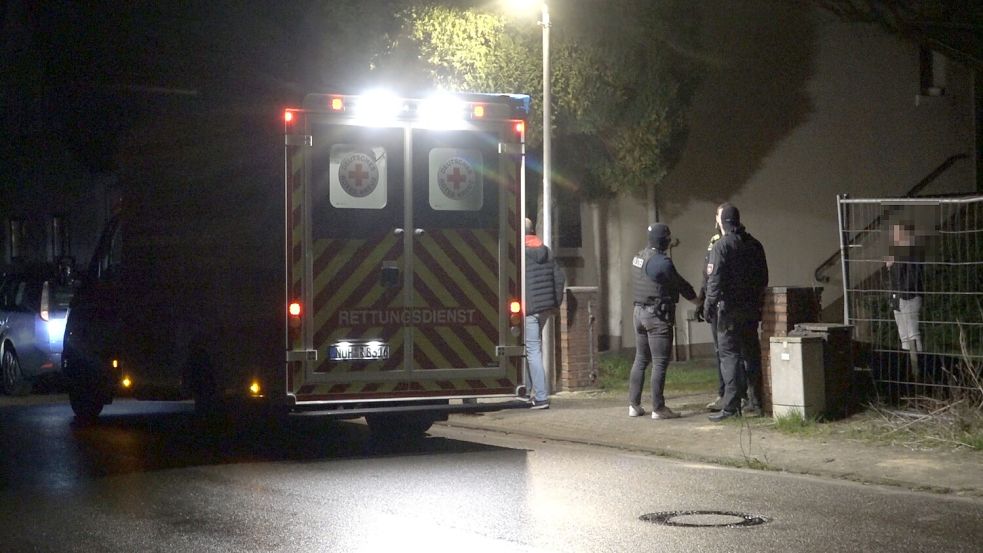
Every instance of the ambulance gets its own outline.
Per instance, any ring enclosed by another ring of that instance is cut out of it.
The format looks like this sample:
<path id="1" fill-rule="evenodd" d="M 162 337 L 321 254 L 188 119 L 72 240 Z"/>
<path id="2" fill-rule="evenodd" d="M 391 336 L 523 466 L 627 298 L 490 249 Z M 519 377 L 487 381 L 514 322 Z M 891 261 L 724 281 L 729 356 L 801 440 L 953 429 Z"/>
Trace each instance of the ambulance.
<path id="1" fill-rule="evenodd" d="M 192 399 L 205 412 L 240 401 L 263 403 L 283 412 L 313 412 L 341 418 L 364 417 L 374 432 L 419 435 L 450 413 L 524 407 L 523 276 L 524 137 L 530 97 L 505 94 L 450 94 L 418 99 L 370 92 L 362 95 L 310 94 L 300 107 L 283 110 L 284 184 L 278 199 L 263 194 L 269 188 L 268 163 L 246 153 L 263 139 L 262 129 L 236 128 L 250 146 L 229 147 L 224 116 L 163 134 L 198 137 L 192 141 L 223 157 L 214 178 L 203 179 L 178 156 L 152 156 L 136 164 L 139 182 L 123 190 L 119 214 L 109 222 L 68 322 L 65 366 L 73 409 L 80 418 L 93 418 L 116 396 L 150 399 Z M 282 244 L 278 253 L 270 252 L 272 236 Z M 180 174 L 189 182 L 173 186 Z"/>

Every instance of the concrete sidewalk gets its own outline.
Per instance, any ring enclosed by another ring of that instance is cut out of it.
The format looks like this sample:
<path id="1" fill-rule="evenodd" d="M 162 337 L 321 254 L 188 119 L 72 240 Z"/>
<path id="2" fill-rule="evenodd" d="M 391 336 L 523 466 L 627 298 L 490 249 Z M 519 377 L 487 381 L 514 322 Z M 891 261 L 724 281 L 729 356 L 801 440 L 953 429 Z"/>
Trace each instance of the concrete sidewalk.
<path id="1" fill-rule="evenodd" d="M 803 437 L 787 435 L 772 429 L 748 426 L 736 420 L 714 423 L 707 419 L 708 412 L 699 408 L 714 398 L 708 395 L 700 394 L 667 398 L 667 404 L 683 416 L 677 420 L 652 420 L 648 412 L 642 417 L 628 418 L 627 403 L 598 393 L 576 392 L 553 395 L 549 410 L 509 410 L 476 415 L 452 415 L 445 425 L 463 428 L 484 430 L 647 452 L 674 458 L 734 466 L 777 470 L 967 496 L 983 497 L 983 453 L 969 450 L 941 451 L 918 451 L 898 446 L 874 444 L 838 437 Z"/>

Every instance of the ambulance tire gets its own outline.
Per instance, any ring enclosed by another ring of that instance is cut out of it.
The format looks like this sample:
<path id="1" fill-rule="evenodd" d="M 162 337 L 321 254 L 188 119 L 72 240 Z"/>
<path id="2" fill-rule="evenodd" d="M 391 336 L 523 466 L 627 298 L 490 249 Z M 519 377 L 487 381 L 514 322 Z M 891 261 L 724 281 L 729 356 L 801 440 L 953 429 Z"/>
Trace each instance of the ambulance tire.
<path id="1" fill-rule="evenodd" d="M 101 413 L 105 403 L 98 397 L 94 390 L 90 390 L 84 387 L 73 386 L 69 391 L 69 399 L 71 407 L 77 421 L 81 423 L 91 423 L 95 421 Z"/>
<path id="2" fill-rule="evenodd" d="M 200 419 L 207 420 L 214 420 L 224 418 L 228 413 L 228 408 L 221 400 L 212 379 L 208 378 L 198 383 L 192 390 L 192 396 L 194 403 L 195 413 Z"/>
<path id="3" fill-rule="evenodd" d="M 426 413 L 412 413 L 410 414 L 388 414 L 366 415 L 366 421 L 374 437 L 389 439 L 397 438 L 408 439 L 415 439 L 422 438 L 435 422 L 434 416 Z"/>
<path id="4" fill-rule="evenodd" d="M 186 363 L 186 371 L 183 378 L 188 384 L 189 390 L 194 403 L 196 416 L 203 420 L 210 420 L 221 419 L 225 415 L 226 407 L 221 400 L 210 360 L 205 350 L 199 347 L 193 347 Z"/>

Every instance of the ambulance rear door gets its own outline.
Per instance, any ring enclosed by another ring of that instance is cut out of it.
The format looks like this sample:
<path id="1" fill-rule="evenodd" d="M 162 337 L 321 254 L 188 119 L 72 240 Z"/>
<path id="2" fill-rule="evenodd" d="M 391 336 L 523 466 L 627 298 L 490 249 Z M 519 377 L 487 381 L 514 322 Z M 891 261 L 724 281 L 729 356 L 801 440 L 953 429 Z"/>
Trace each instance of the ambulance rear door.
<path id="1" fill-rule="evenodd" d="M 514 396 L 520 380 L 519 334 L 507 312 L 510 302 L 518 299 L 520 286 L 519 180 L 520 157 L 504 153 L 503 143 L 520 141 L 508 123 L 433 130 L 410 120 L 397 125 L 363 126 L 330 113 L 306 115 L 310 139 L 304 170 L 306 186 L 293 188 L 297 199 L 288 234 L 292 242 L 290 293 L 302 296 L 305 309 L 295 349 L 310 352 L 302 361 L 295 357 L 288 378 L 288 390 L 301 402 L 390 400 L 394 399 Z"/>

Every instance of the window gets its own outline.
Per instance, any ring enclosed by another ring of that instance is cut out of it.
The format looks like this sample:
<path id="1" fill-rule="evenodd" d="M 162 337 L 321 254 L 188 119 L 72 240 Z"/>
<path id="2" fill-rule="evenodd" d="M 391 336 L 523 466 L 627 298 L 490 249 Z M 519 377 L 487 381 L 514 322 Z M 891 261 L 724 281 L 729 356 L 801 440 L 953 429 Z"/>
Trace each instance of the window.
<path id="1" fill-rule="evenodd" d="M 70 255 L 70 243 L 66 218 L 64 215 L 54 215 L 51 220 L 51 252 L 53 260 L 57 260 Z"/>
<path id="2" fill-rule="evenodd" d="M 24 254 L 23 248 L 26 236 L 24 221 L 20 219 L 9 219 L 9 257 L 11 262 L 19 260 Z"/>
<path id="3" fill-rule="evenodd" d="M 920 47 L 919 52 L 920 86 L 920 96 L 943 96 L 945 93 L 945 57 L 925 47 Z"/>
<path id="4" fill-rule="evenodd" d="M 577 194 L 561 187 L 556 187 L 556 210 L 558 222 L 558 247 L 563 248 L 581 248 L 583 244 L 582 237 L 583 232 L 580 212 L 581 204 Z"/>

